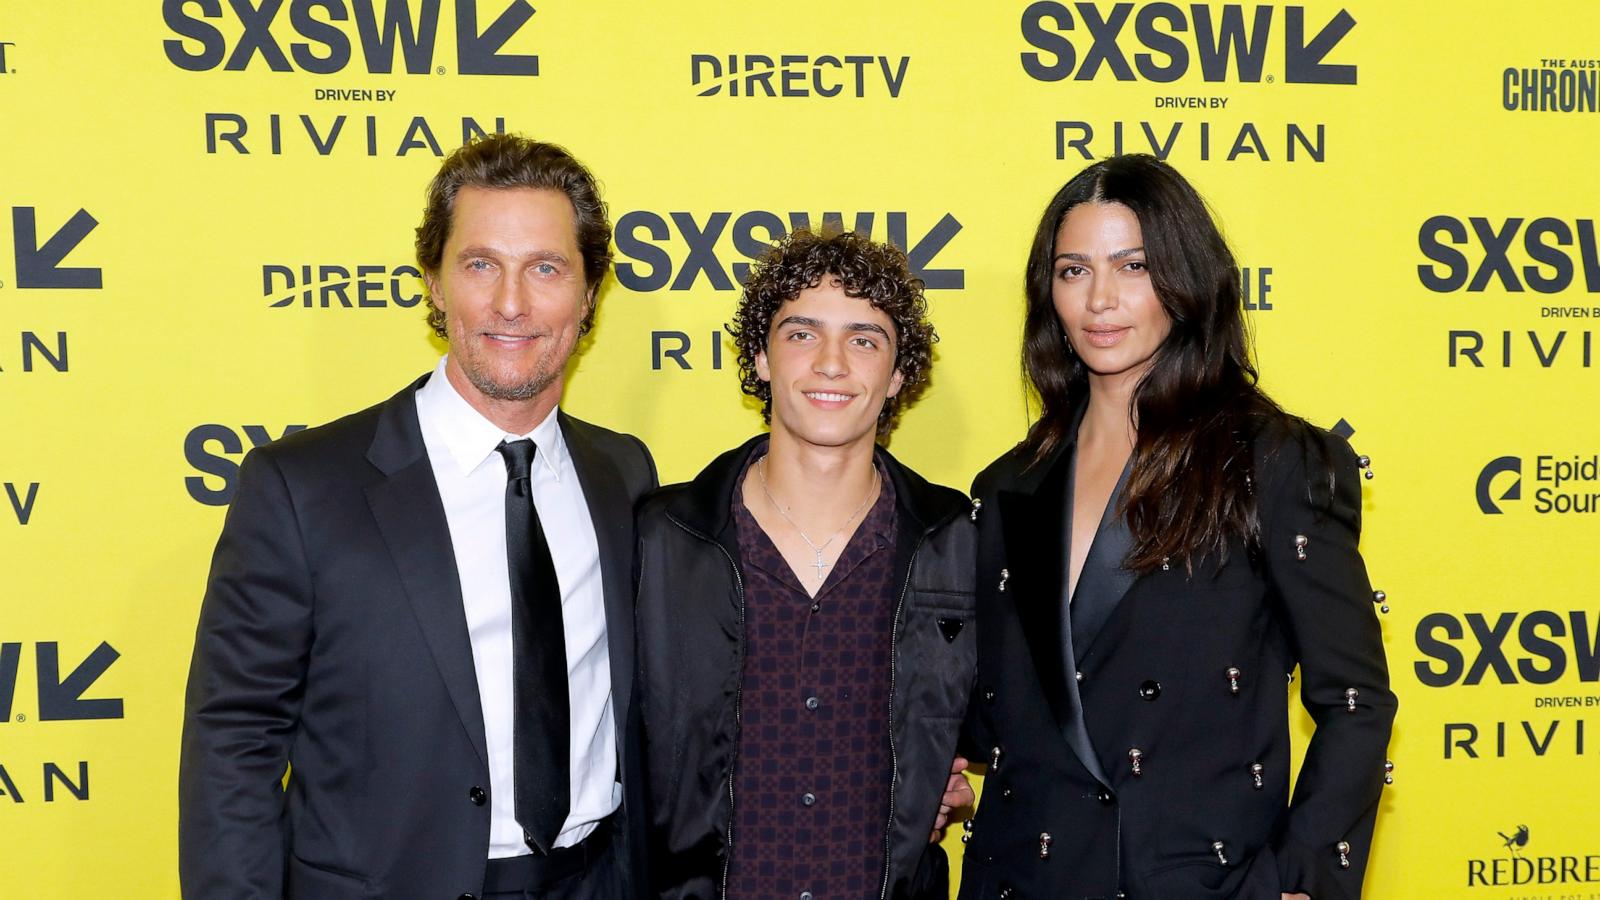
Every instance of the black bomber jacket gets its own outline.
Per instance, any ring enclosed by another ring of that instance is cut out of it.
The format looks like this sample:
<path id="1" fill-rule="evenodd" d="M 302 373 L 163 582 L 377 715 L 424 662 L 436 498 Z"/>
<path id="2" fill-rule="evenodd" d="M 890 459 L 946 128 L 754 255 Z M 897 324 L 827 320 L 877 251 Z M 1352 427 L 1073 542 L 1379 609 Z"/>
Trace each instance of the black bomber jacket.
<path id="1" fill-rule="evenodd" d="M 637 633 L 640 683 L 636 694 L 645 734 L 648 843 L 654 894 L 668 900 L 713 900 L 723 895 L 733 829 L 735 796 L 733 786 L 744 653 L 744 590 L 731 504 L 741 471 L 765 438 L 758 437 L 718 457 L 691 482 L 664 487 L 643 498 L 638 512 Z M 948 897 L 946 862 L 939 847 L 928 843 L 974 680 L 975 651 L 975 529 L 965 495 L 927 482 L 879 447 L 875 455 L 893 480 L 897 501 L 896 569 L 900 588 L 895 598 L 891 700 L 886 715 L 891 740 L 890 811 L 884 826 L 885 867 L 880 898 Z"/>

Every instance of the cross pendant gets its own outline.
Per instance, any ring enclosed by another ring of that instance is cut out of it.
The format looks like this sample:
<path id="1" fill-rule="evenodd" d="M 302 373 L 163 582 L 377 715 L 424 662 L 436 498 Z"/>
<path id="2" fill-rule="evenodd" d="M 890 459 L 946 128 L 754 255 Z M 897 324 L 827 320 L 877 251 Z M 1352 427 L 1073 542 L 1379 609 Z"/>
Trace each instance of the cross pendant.
<path id="1" fill-rule="evenodd" d="M 823 577 L 823 571 L 827 568 L 831 565 L 825 562 L 824 563 L 822 551 L 818 550 L 814 551 L 816 560 L 812 565 L 817 571 L 817 578 L 820 582 Z"/>

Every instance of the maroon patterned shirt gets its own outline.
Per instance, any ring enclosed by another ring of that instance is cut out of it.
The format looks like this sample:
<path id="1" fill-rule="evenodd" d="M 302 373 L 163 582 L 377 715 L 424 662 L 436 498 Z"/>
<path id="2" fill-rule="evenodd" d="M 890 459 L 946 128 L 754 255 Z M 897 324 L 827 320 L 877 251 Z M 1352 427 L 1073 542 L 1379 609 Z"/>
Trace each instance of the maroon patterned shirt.
<path id="1" fill-rule="evenodd" d="M 890 785 L 889 710 L 896 575 L 894 570 L 895 494 L 890 479 L 880 466 L 881 494 L 840 555 L 815 598 L 810 597 L 735 490 L 733 501 L 745 588 L 745 659 L 741 700 L 741 723 L 734 777 L 734 822 L 727 899 L 732 900 L 825 900 L 876 896 L 882 880 Z"/>

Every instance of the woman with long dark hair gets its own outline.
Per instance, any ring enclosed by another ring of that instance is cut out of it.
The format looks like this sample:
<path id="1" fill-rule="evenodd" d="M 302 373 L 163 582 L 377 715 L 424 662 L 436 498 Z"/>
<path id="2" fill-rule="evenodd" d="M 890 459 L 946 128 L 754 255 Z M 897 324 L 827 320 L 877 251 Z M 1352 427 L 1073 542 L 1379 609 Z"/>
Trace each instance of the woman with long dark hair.
<path id="1" fill-rule="evenodd" d="M 1248 350 L 1239 271 L 1203 200 L 1176 170 L 1148 155 L 1127 155 L 1092 164 L 1060 189 L 1044 212 L 1028 259 L 1024 368 L 1042 408 L 1025 440 L 979 475 L 973 490 L 979 531 L 979 675 L 970 729 L 988 767 L 980 808 L 969 829 L 962 898 L 1359 898 L 1386 767 L 1385 755 L 1395 709 L 1370 585 L 1358 550 L 1363 460 L 1343 440 L 1284 412 L 1260 390 Z M 1301 700 L 1317 724 L 1291 797 L 1288 697 L 1298 666 Z"/>

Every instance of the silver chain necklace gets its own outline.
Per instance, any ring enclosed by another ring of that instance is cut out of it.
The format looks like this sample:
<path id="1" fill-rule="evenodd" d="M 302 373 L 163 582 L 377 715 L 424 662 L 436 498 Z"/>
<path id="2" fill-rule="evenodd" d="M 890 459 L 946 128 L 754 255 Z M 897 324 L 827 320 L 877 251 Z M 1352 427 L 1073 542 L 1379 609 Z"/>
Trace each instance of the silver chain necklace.
<path id="1" fill-rule="evenodd" d="M 770 493 L 765 476 L 765 465 L 767 457 L 763 456 L 757 465 L 758 476 L 764 496 L 785 521 L 791 526 L 814 553 L 815 561 L 810 565 L 817 570 L 817 580 L 821 583 L 825 569 L 829 568 L 832 564 L 824 562 L 824 551 L 843 531 L 848 524 L 855 519 L 878 494 L 879 476 L 875 464 L 873 468 L 873 485 L 862 502 L 830 537 L 819 546 L 808 537 Z"/>

